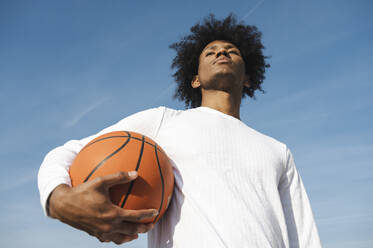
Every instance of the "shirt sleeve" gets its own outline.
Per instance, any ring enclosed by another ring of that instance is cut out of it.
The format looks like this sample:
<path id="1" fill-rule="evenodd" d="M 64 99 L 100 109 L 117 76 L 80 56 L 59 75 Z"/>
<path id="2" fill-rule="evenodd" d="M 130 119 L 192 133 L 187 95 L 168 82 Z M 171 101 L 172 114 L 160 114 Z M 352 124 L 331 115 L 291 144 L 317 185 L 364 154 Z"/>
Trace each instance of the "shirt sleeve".
<path id="1" fill-rule="evenodd" d="M 40 199 L 45 215 L 48 215 L 47 206 L 47 201 L 51 192 L 60 184 L 65 184 L 71 186 L 71 183 L 69 175 L 69 168 L 76 156 L 83 147 L 95 138 L 103 134 L 114 131 L 131 131 L 143 134 L 155 140 L 163 120 L 165 109 L 165 107 L 160 107 L 139 112 L 128 117 L 109 127 L 104 129 L 96 134 L 79 140 L 71 140 L 60 146 L 50 151 L 45 157 L 40 167 L 38 174 L 38 186 L 40 195 Z"/>
<path id="2" fill-rule="evenodd" d="M 296 168 L 292 154 L 290 150 L 286 147 L 285 166 L 285 170 L 280 180 L 279 187 L 279 192 L 283 209 L 287 227 L 289 242 L 291 248 L 306 248 L 310 247 L 315 248 L 321 247 L 321 244 L 318 232 L 314 219 L 310 203 L 301 178 Z"/>

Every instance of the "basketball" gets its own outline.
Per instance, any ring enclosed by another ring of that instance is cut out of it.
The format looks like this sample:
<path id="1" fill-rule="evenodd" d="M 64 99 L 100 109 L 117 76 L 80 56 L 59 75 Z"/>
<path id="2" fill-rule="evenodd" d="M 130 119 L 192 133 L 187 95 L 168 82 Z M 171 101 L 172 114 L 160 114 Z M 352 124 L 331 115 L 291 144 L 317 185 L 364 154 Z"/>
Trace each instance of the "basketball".
<path id="1" fill-rule="evenodd" d="M 158 221 L 165 212 L 170 202 L 172 195 L 174 183 L 174 177 L 171 162 L 161 147 L 150 138 L 138 133 L 125 131 L 115 131 L 99 136 L 91 141 L 78 153 L 71 166 L 69 172 L 73 187 L 101 176 L 103 176 L 120 172 L 137 171 L 139 176 L 131 183 L 116 185 L 109 189 L 110 197 L 112 202 L 122 208 L 135 210 L 144 209 L 157 209 L 159 214 L 152 218 L 141 221 L 143 223 L 154 223 Z"/>

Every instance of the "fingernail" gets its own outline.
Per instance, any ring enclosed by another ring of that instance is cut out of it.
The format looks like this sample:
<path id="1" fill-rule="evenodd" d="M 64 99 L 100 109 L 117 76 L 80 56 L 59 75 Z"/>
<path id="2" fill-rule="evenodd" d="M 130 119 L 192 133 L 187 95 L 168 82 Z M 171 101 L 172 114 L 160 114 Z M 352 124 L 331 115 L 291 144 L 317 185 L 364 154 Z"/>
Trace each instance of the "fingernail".
<path id="1" fill-rule="evenodd" d="M 129 173 L 128 171 L 128 176 L 131 177 L 136 177 L 138 173 L 136 172 L 138 171 L 130 171 Z"/>
<path id="2" fill-rule="evenodd" d="M 148 224 L 148 227 L 150 230 L 154 228 L 155 224 L 151 223 L 153 224 Z"/>

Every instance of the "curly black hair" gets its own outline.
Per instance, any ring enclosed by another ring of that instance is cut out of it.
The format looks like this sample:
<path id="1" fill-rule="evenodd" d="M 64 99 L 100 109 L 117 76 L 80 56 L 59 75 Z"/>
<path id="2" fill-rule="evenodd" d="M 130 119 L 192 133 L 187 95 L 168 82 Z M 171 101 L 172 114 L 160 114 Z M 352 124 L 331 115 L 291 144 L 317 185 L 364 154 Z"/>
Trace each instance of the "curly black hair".
<path id="1" fill-rule="evenodd" d="M 177 54 L 173 60 L 171 68 L 176 70 L 173 76 L 178 86 L 173 97 L 185 102 L 185 108 L 201 106 L 202 95 L 199 88 L 196 89 L 191 87 L 191 83 L 194 76 L 198 74 L 199 57 L 204 48 L 211 42 L 217 40 L 222 40 L 227 41 L 235 45 L 240 51 L 245 63 L 245 68 L 250 80 L 250 88 L 245 87 L 242 94 L 243 99 L 247 95 L 255 99 L 254 93 L 256 89 L 264 93 L 266 92 L 261 88 L 264 78 L 265 69 L 271 66 L 264 60 L 269 57 L 263 55 L 262 51 L 264 47 L 261 42 L 261 35 L 256 26 L 246 25 L 241 22 L 237 22 L 236 17 L 232 14 L 228 15 L 224 20 L 217 20 L 213 14 L 211 14 L 204 18 L 203 24 L 198 23 L 190 28 L 191 34 L 182 37 L 180 42 L 173 43 L 169 47 L 176 50 Z"/>

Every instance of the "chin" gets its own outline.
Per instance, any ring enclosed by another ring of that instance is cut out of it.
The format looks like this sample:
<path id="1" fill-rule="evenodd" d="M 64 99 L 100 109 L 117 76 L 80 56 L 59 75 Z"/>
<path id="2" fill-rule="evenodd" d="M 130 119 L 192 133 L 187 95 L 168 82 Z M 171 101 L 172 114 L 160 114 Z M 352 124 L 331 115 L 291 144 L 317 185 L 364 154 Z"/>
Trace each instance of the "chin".
<path id="1" fill-rule="evenodd" d="M 230 71 L 225 70 L 217 73 L 213 76 L 213 81 L 222 82 L 229 82 L 227 83 L 231 84 L 237 80 L 236 75 Z"/>
<path id="2" fill-rule="evenodd" d="M 219 74 L 212 78 L 211 79 L 207 84 L 206 83 L 204 89 L 217 90 L 229 92 L 230 92 L 235 89 L 238 85 L 236 83 L 236 78 L 234 75 L 230 74 Z"/>

